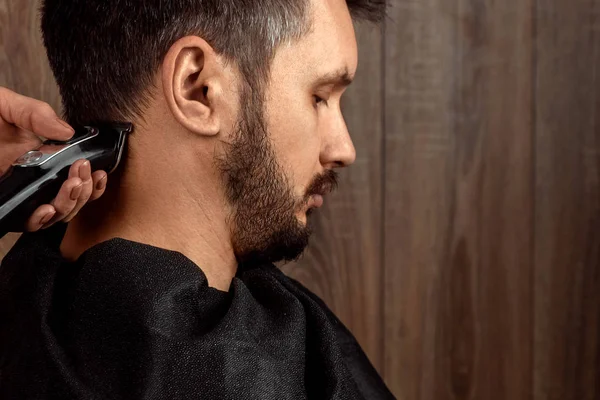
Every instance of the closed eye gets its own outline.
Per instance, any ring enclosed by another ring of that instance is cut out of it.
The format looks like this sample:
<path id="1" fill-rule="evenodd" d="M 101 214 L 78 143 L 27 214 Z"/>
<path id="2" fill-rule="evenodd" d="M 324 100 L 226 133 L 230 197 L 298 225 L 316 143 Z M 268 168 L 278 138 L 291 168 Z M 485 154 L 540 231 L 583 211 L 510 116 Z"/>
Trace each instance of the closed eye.
<path id="1" fill-rule="evenodd" d="M 313 96 L 315 103 L 315 105 L 324 104 L 326 107 L 327 105 L 327 100 L 320 97 L 321 96 L 315 95 Z"/>

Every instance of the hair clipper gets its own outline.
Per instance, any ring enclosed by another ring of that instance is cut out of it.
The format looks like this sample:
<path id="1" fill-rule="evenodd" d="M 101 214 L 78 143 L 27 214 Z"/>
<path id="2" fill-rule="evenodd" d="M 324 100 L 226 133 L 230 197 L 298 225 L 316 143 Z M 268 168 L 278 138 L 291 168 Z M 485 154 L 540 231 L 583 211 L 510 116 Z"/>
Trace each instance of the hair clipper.
<path id="1" fill-rule="evenodd" d="M 58 193 L 62 185 L 67 179 L 71 165 L 79 159 L 87 159 L 90 163 L 92 171 L 103 170 L 110 174 L 114 171 L 120 162 L 125 147 L 128 134 L 132 132 L 134 126 L 129 123 L 108 123 L 78 128 L 72 138 L 67 141 L 61 141 L 47 140 L 37 149 L 28 152 L 15 161 L 12 165 L 0 178 L 0 239 L 9 232 L 23 232 L 27 221 L 35 210 L 41 205 L 50 203 Z"/>

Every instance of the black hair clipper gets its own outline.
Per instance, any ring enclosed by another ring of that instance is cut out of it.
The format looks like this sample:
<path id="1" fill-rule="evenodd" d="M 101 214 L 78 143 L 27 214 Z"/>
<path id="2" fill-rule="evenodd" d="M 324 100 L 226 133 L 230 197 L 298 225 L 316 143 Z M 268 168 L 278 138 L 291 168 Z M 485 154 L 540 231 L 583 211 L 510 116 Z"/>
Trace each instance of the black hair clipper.
<path id="1" fill-rule="evenodd" d="M 121 160 L 128 134 L 132 132 L 134 125 L 127 123 L 108 123 L 78 128 L 72 138 L 65 142 L 49 140 L 45 141 L 38 149 L 30 151 L 19 158 L 12 165 L 0 178 L 0 239 L 9 232 L 23 232 L 28 219 L 39 206 L 50 203 L 58 193 L 62 185 L 67 179 L 71 165 L 79 159 L 87 159 L 90 163 L 92 171 L 103 170 L 110 174 L 115 170 Z"/>

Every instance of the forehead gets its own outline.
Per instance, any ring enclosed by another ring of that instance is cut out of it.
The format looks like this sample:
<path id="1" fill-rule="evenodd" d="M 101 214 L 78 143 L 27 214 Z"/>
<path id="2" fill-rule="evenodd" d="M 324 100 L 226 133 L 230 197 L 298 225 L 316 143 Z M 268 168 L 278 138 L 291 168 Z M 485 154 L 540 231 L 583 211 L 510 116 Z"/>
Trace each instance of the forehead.
<path id="1" fill-rule="evenodd" d="M 299 40 L 281 46 L 276 53 L 272 67 L 272 78 L 276 79 L 277 73 L 282 73 L 288 76 L 293 75 L 299 79 L 307 79 L 316 78 L 333 72 L 347 69 L 350 75 L 354 75 L 357 67 L 357 46 L 353 23 L 345 0 L 311 0 L 311 30 Z"/>

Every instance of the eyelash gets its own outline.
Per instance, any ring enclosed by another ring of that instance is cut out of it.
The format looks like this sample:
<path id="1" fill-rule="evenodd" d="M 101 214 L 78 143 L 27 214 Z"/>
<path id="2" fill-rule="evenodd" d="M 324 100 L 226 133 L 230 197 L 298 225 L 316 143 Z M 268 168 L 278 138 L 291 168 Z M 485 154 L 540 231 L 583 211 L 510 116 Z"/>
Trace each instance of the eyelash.
<path id="1" fill-rule="evenodd" d="M 324 104 L 326 107 L 328 104 L 327 100 L 324 99 L 319 96 L 315 95 L 313 97 L 315 101 L 315 106 L 318 106 L 320 104 Z"/>

